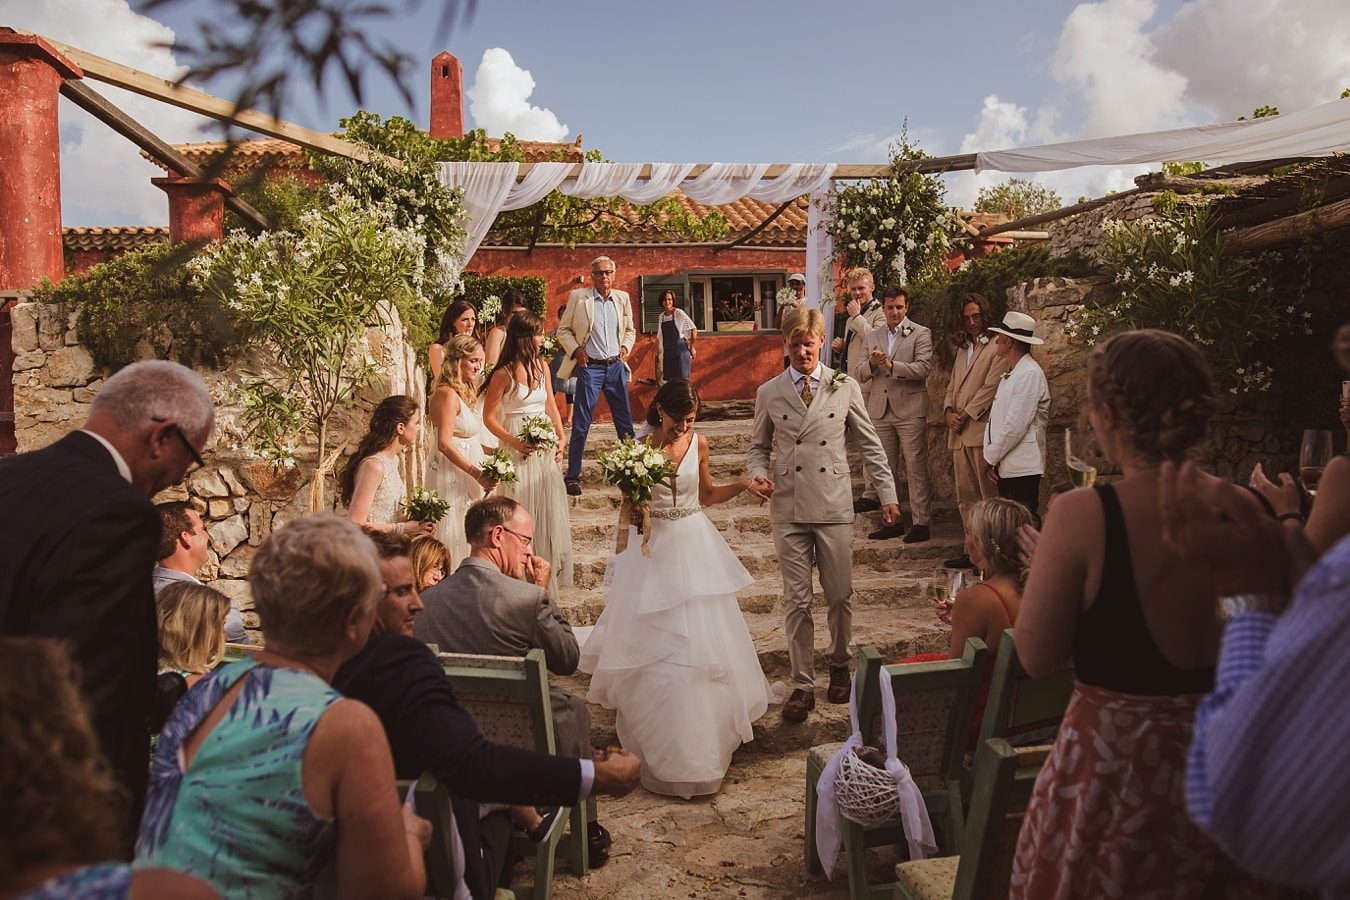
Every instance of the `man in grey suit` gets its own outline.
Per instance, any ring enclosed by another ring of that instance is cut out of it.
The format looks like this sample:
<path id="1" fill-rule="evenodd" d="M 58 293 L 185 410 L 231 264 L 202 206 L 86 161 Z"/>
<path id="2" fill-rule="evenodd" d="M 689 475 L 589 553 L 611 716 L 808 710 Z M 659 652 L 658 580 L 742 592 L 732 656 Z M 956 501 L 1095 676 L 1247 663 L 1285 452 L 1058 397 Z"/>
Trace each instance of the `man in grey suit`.
<path id="1" fill-rule="evenodd" d="M 786 627 L 794 688 L 781 713 L 786 721 L 804 721 L 815 704 L 814 629 L 811 613 L 813 563 L 819 565 L 820 579 L 828 608 L 830 684 L 827 696 L 831 703 L 847 703 L 850 691 L 852 521 L 853 517 L 850 474 L 845 447 L 846 434 L 858 446 L 881 499 L 883 520 L 892 525 L 900 516 L 886 455 L 866 412 L 857 382 L 819 363 L 824 337 L 824 318 L 818 309 L 801 308 L 784 322 L 785 346 L 792 365 L 757 390 L 748 468 L 757 485 L 772 491 L 770 510 L 776 549 L 783 578 Z"/>
<path id="2" fill-rule="evenodd" d="M 892 475 L 898 472 L 902 455 L 906 471 L 912 526 L 903 538 L 905 544 L 930 540 L 930 482 L 928 462 L 927 421 L 929 402 L 926 380 L 932 368 L 933 348 L 930 330 L 908 319 L 908 298 L 903 287 L 889 285 L 882 288 L 884 323 L 869 332 L 857 357 L 851 364 L 850 373 L 861 384 L 868 414 L 885 450 Z M 874 540 L 890 539 L 902 535 L 902 525 L 898 522 L 868 534 Z"/>
<path id="3" fill-rule="evenodd" d="M 423 642 L 438 644 L 442 651 L 520 657 L 536 647 L 543 651 L 549 673 L 568 676 L 577 670 L 580 649 L 571 627 L 545 589 L 550 576 L 550 564 L 532 553 L 533 521 L 527 509 L 508 497 L 493 497 L 473 504 L 466 515 L 465 528 L 471 551 L 454 573 L 422 594 L 424 610 L 415 621 L 412 635 Z M 550 685 L 551 704 L 558 755 L 591 760 L 589 712 L 582 698 Z M 591 819 L 592 845 L 608 851 L 608 833 L 594 822 L 594 798 L 587 798 L 588 814 Z"/>

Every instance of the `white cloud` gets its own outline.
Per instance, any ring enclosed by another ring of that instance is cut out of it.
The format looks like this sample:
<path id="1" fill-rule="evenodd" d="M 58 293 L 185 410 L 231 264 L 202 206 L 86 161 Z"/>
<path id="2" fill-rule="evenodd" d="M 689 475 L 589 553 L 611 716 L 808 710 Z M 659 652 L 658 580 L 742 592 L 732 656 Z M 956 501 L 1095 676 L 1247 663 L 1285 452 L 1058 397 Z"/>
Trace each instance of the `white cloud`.
<path id="1" fill-rule="evenodd" d="M 168 220 L 166 195 L 148 181 L 165 173 L 141 157 L 136 146 L 63 98 L 60 103 L 63 225 L 102 225 L 163 224 Z M 131 10 L 127 0 L 46 0 L 42 4 L 24 0 L 0 0 L 0 22 L 33 31 L 89 52 L 168 79 L 180 78 L 185 69 L 175 61 L 171 50 L 155 45 L 172 43 L 173 30 Z M 168 105 L 93 81 L 88 84 L 163 140 L 174 142 L 211 139 L 199 132 L 203 119 Z"/>
<path id="2" fill-rule="evenodd" d="M 1264 0 L 1191 0 L 1153 34 L 1159 60 L 1188 78 L 1187 100 L 1208 110 L 1207 119 L 1232 120 L 1264 104 L 1275 105 L 1286 113 L 1334 100 L 1350 83 L 1350 20 L 1344 0 L 1308 0 L 1274 3 Z"/>
<path id="3" fill-rule="evenodd" d="M 1034 118 L 1029 118 L 1027 108 L 1001 99 L 996 93 L 985 97 L 976 127 L 962 139 L 959 152 L 966 153 L 1008 148 L 1063 139 L 1053 131 L 1057 116 L 1055 110 L 1048 108 L 1039 109 Z M 980 188 L 1003 181 L 1008 177 L 1005 173 L 991 172 L 976 173 L 967 171 L 947 176 L 949 204 L 971 209 Z"/>
<path id="4" fill-rule="evenodd" d="M 529 71 L 518 66 L 505 48 L 490 48 L 485 50 L 475 75 L 474 82 L 467 92 L 470 103 L 470 113 L 476 125 L 493 137 L 510 133 L 522 140 L 562 141 L 569 132 L 552 111 L 527 103 L 536 85 Z"/>

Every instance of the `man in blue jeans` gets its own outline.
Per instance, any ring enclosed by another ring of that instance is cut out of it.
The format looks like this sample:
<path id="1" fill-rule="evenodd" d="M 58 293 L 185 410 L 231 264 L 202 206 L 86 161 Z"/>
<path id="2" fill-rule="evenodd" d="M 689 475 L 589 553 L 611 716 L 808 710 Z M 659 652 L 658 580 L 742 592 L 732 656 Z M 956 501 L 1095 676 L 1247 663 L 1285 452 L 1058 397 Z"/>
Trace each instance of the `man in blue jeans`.
<path id="1" fill-rule="evenodd" d="M 600 256 L 591 263 L 593 287 L 572 291 L 557 330 L 557 338 L 568 356 L 559 368 L 558 378 L 565 379 L 575 374 L 577 381 L 565 483 L 569 495 L 581 495 L 580 478 L 582 458 L 598 395 L 603 391 L 620 439 L 634 437 L 624 364 L 634 343 L 636 335 L 628 292 L 614 289 L 616 265 L 611 258 Z"/>

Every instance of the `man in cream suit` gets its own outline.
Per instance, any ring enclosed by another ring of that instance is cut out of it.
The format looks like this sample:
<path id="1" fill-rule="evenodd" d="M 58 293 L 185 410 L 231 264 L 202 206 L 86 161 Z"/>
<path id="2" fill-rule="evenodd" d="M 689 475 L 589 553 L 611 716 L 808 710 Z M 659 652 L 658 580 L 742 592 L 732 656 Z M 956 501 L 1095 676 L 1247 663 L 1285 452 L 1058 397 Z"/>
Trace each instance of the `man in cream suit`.
<path id="1" fill-rule="evenodd" d="M 842 334 L 834 339 L 833 346 L 838 369 L 847 372 L 852 370 L 852 364 L 858 359 L 867 355 L 864 346 L 867 334 L 884 322 L 884 315 L 880 298 L 874 295 L 875 286 L 872 273 L 866 267 L 856 267 L 844 273 L 844 282 L 850 296 L 845 308 L 845 323 Z M 874 486 L 864 472 L 864 492 L 854 503 L 854 512 L 867 512 L 877 510 L 880 506 Z M 893 476 L 898 477 L 899 473 L 893 470 Z"/>
<path id="2" fill-rule="evenodd" d="M 998 353 L 997 343 L 984 330 L 994 321 L 988 301 L 980 294 L 972 293 L 965 297 L 959 309 L 962 337 L 961 345 L 957 348 L 951 377 L 944 400 L 944 412 L 947 428 L 947 445 L 952 454 L 955 491 L 964 529 L 967 523 L 970 506 L 982 499 L 998 496 L 996 488 L 987 478 L 981 478 L 979 462 L 990 408 L 1001 377 L 1008 369 L 1008 364 Z M 949 568 L 974 568 L 970 558 L 964 554 L 944 562 Z"/>
<path id="3" fill-rule="evenodd" d="M 559 321 L 556 336 L 568 356 L 559 368 L 558 377 L 565 380 L 575 374 L 577 379 L 565 484 L 570 495 L 579 495 L 582 459 L 598 396 L 603 391 L 620 439 L 634 437 L 630 408 L 625 364 L 636 337 L 629 296 L 626 292 L 614 289 L 616 265 L 609 257 L 600 256 L 591 263 L 591 271 L 594 288 L 571 291 L 564 316 Z"/>
<path id="4" fill-rule="evenodd" d="M 888 525 L 899 519 L 899 511 L 885 453 L 868 417 L 856 381 L 821 364 L 818 357 L 824 341 L 824 319 L 819 310 L 802 307 L 784 322 L 785 346 L 792 365 L 758 389 L 747 468 L 757 485 L 772 491 L 770 511 L 784 589 L 786 628 L 794 689 L 781 714 L 786 721 L 804 721 L 814 706 L 814 630 L 811 612 L 813 562 L 817 564 L 828 609 L 830 684 L 827 698 L 834 703 L 848 703 L 850 686 L 852 520 L 850 474 L 845 448 L 846 435 L 857 444 L 884 503 L 883 518 Z"/>
<path id="5" fill-rule="evenodd" d="M 868 414 L 885 450 L 893 478 L 903 454 L 913 526 L 903 536 L 905 544 L 930 540 L 930 485 L 927 449 L 927 418 L 929 403 L 926 381 L 932 367 L 933 347 L 930 329 L 908 320 L 908 293 L 897 285 L 882 288 L 884 323 L 869 332 L 849 371 L 861 385 Z M 902 524 L 897 522 L 868 534 L 872 540 L 890 539 L 902 535 Z M 895 492 L 898 497 L 898 483 L 893 482 Z"/>

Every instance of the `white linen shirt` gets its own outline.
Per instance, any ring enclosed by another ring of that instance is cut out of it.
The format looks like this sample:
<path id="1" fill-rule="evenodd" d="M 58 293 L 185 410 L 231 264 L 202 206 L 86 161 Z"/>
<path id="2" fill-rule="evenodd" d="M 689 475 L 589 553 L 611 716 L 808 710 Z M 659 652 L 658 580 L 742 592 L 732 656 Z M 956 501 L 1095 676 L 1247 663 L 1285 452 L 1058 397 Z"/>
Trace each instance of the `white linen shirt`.
<path id="1" fill-rule="evenodd" d="M 986 461 L 996 468 L 1000 477 L 1016 477 L 1045 474 L 1046 434 L 1050 401 L 1047 381 L 1041 366 L 1026 353 L 1000 381 L 990 411 L 989 423 L 985 431 L 983 454 Z"/>
<path id="2" fill-rule="evenodd" d="M 618 357 L 620 348 L 619 327 L 619 319 L 616 295 L 612 290 L 608 298 L 602 297 L 598 291 L 593 291 L 592 322 L 590 334 L 584 348 L 587 356 L 592 359 L 612 359 Z"/>

